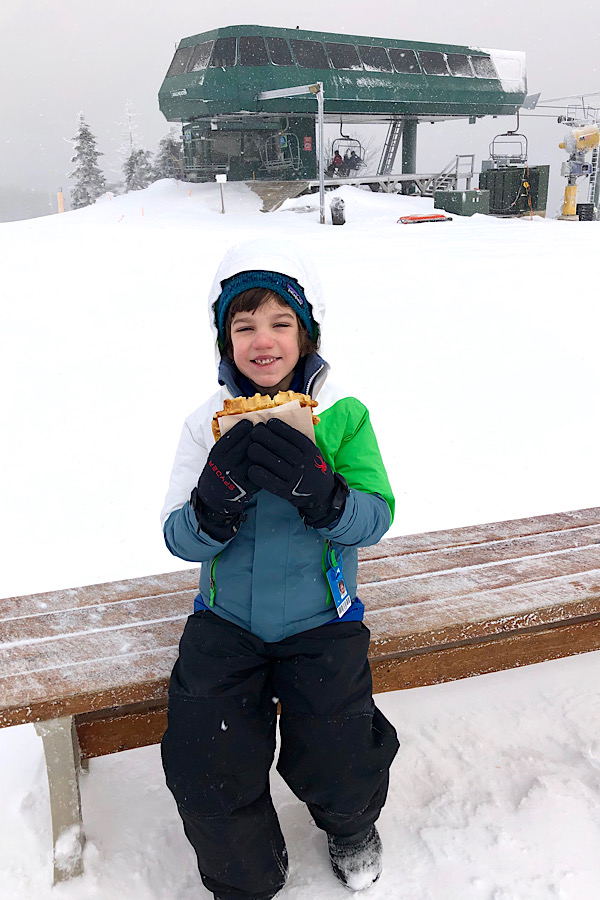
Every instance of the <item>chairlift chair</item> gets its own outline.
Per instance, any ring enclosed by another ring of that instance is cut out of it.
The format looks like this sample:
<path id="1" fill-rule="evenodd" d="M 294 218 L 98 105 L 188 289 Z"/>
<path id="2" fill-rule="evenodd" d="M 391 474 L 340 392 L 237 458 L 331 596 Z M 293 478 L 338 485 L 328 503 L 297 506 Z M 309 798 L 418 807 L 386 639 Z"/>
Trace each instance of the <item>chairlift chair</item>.
<path id="1" fill-rule="evenodd" d="M 337 152 L 344 158 L 346 153 L 355 152 L 358 157 L 362 160 L 364 159 L 364 149 L 358 139 L 346 137 L 341 137 L 333 140 L 332 145 L 332 156 Z"/>
<path id="2" fill-rule="evenodd" d="M 490 158 L 496 168 L 508 166 L 523 166 L 527 164 L 528 158 L 528 141 L 525 135 L 515 132 L 507 132 L 495 136 L 489 147 Z"/>
<path id="3" fill-rule="evenodd" d="M 184 170 L 191 181 L 201 178 L 213 176 L 220 173 L 228 173 L 230 166 L 230 160 L 229 153 L 222 147 L 217 147 L 215 140 L 201 136 L 189 136 L 184 142 Z"/>
<path id="4" fill-rule="evenodd" d="M 301 165 L 299 141 L 297 135 L 291 132 L 279 132 L 268 137 L 260 150 L 261 168 L 272 175 L 299 170 Z"/>
<path id="5" fill-rule="evenodd" d="M 340 117 L 340 136 L 334 139 L 331 146 L 331 155 L 333 160 L 337 152 L 344 162 L 344 165 L 334 169 L 331 162 L 329 166 L 330 173 L 348 177 L 353 170 L 356 172 L 367 164 L 364 161 L 365 152 L 361 142 L 357 139 L 343 133 L 343 121 Z M 357 155 L 353 165 L 350 168 L 345 164 L 353 152 Z"/>
<path id="6" fill-rule="evenodd" d="M 342 136 L 333 140 L 331 151 L 333 159 L 337 151 L 344 161 L 344 165 L 340 166 L 339 170 L 332 170 L 333 174 L 339 175 L 343 177 L 349 177 L 352 173 L 357 171 L 365 166 L 364 155 L 364 149 L 358 139 L 353 138 L 341 135 Z M 356 163 L 349 169 L 346 164 L 347 159 L 353 151 L 356 155 Z"/>

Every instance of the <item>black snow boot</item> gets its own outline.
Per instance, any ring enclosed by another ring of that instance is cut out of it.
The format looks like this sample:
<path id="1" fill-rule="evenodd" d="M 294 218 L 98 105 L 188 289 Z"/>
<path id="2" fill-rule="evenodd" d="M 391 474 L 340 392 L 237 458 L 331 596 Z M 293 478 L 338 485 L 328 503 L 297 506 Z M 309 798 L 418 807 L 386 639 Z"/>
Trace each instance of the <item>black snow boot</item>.
<path id="1" fill-rule="evenodd" d="M 328 848 L 333 871 L 339 881 L 352 891 L 358 891 L 370 887 L 380 876 L 382 869 L 382 842 L 374 824 L 366 834 L 361 836 L 341 837 L 328 834 Z"/>

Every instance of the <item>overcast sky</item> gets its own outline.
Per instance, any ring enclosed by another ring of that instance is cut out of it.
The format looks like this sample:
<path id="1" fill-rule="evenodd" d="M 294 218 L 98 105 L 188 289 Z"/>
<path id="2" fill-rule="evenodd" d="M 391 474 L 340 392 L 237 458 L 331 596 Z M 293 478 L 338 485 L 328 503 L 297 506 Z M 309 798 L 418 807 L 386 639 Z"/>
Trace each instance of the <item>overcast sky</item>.
<path id="1" fill-rule="evenodd" d="M 282 0 L 231 0 L 218 11 L 217 4 L 192 0 L 41 0 L 0 0 L 0 81 L 2 89 L 0 192 L 9 187 L 55 192 L 60 186 L 68 191 L 72 137 L 76 130 L 78 113 L 82 110 L 105 156 L 101 161 L 108 180 L 119 180 L 121 125 L 127 100 L 132 104 L 143 145 L 153 151 L 170 127 L 158 109 L 157 94 L 179 39 L 225 25 L 254 24 L 311 29 L 526 51 L 529 91 L 552 97 L 576 92 L 600 90 L 598 66 L 600 19 L 596 0 L 477 0 L 404 2 L 397 0 L 349 0 L 329 4 L 319 0 L 303 0 L 288 14 Z M 474 126 L 420 126 L 420 169 L 436 154 L 440 167 L 458 152 L 471 152 L 474 145 L 486 147 L 493 133 L 513 126 L 514 120 L 504 118 L 494 123 L 483 121 Z M 529 133 L 533 162 L 561 161 L 556 146 L 564 130 L 559 125 L 522 119 L 521 128 Z"/>

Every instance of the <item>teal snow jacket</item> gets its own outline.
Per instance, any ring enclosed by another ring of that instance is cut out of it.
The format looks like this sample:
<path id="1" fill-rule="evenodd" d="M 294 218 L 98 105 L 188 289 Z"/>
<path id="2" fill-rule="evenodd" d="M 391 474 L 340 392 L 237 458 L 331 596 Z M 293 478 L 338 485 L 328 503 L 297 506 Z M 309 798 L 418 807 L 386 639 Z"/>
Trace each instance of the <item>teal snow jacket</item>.
<path id="1" fill-rule="evenodd" d="M 342 555 L 345 584 L 352 599 L 356 597 L 358 547 L 377 543 L 390 527 L 395 503 L 366 407 L 356 398 L 345 396 L 327 382 L 328 366 L 317 354 L 306 359 L 302 392 L 311 394 L 318 402 L 315 440 L 326 462 L 346 478 L 350 491 L 342 516 L 330 528 L 306 528 L 295 506 L 261 489 L 246 508 L 246 516 L 234 538 L 222 544 L 201 531 L 188 501 L 214 442 L 211 425 L 213 414 L 223 408 L 223 399 L 240 394 L 235 382 L 235 370 L 226 360 L 219 366 L 221 389 L 185 420 L 162 515 L 165 540 L 170 552 L 183 559 L 202 563 L 199 588 L 203 603 L 224 618 L 239 625 L 270 643 L 338 619 L 326 574 L 326 551 L 330 545 Z M 220 281 L 238 272 L 251 269 L 268 269 L 290 275 L 300 281 L 319 327 L 324 313 L 317 279 L 290 255 L 289 247 L 275 256 L 272 242 L 262 255 L 258 241 L 241 248 L 259 245 L 241 264 L 234 252 L 224 259 L 211 293 L 211 308 L 220 290 Z"/>

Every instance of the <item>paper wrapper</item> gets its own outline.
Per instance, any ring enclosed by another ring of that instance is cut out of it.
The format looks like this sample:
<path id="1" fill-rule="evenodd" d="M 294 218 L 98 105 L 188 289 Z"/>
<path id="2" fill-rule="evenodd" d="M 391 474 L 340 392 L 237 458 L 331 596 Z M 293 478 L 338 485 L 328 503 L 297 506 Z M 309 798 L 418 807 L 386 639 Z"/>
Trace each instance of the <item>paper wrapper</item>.
<path id="1" fill-rule="evenodd" d="M 301 407 L 299 400 L 294 400 L 276 407 L 240 414 L 222 416 L 218 418 L 221 434 L 223 435 L 241 420 L 247 419 L 254 424 L 267 421 L 272 418 L 280 419 L 299 431 L 315 442 L 314 426 L 312 419 L 312 409 L 308 407 Z"/>

